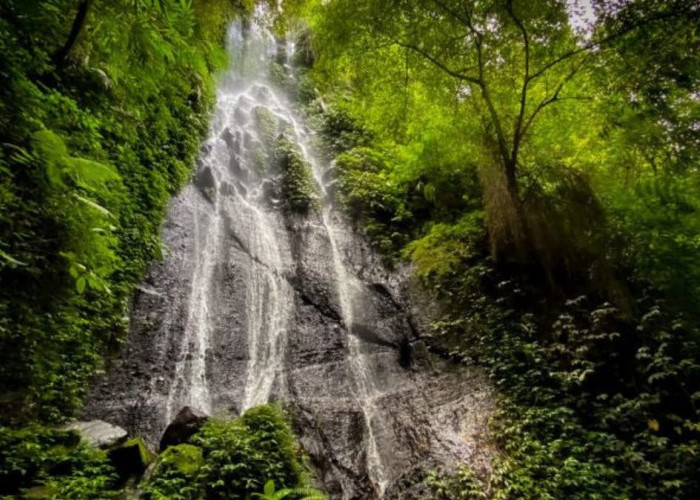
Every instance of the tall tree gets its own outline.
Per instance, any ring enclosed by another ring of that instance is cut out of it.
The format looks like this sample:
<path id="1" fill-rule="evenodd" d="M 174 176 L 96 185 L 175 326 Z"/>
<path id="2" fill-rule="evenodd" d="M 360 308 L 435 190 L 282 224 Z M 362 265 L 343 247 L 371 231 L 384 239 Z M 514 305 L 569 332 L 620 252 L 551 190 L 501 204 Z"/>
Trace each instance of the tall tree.
<path id="1" fill-rule="evenodd" d="M 550 234 L 549 241 L 533 241 L 550 231 L 552 223 L 548 213 L 534 213 L 548 204 L 540 200 L 528 204 L 532 190 L 523 190 L 523 180 L 531 169 L 531 156 L 522 154 L 537 135 L 537 128 L 549 108 L 566 101 L 585 102 L 591 97 L 585 88 L 589 80 L 584 74 L 596 69 L 596 65 L 614 43 L 646 27 L 697 14 L 696 2 L 681 0 L 666 2 L 646 2 L 636 15 L 602 27 L 591 26 L 586 34 L 577 34 L 571 27 L 569 10 L 565 1 L 471 0 L 335 0 L 320 7 L 335 44 L 351 44 L 357 38 L 363 39 L 367 49 L 391 47 L 399 47 L 415 55 L 457 83 L 455 92 L 459 101 L 473 109 L 480 118 L 484 154 L 481 159 L 488 209 L 492 221 L 491 236 L 495 253 L 519 253 L 527 260 L 556 243 L 554 239 L 567 239 L 562 235 Z M 559 172 L 561 179 L 568 175 L 567 195 L 574 200 L 564 216 L 593 226 L 600 211 L 584 179 L 573 171 Z M 598 3 L 598 10 L 609 18 L 620 15 L 621 9 L 614 2 Z M 581 198 L 591 212 L 582 216 Z M 587 110 L 582 105 L 577 111 L 584 114 Z"/>

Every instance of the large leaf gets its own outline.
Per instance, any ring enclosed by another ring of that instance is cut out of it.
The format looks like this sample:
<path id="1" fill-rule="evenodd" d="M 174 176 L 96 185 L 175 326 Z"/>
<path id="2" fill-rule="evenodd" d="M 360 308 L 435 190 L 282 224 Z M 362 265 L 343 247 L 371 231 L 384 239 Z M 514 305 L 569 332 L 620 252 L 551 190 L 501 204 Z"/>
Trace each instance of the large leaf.
<path id="1" fill-rule="evenodd" d="M 99 212 L 104 215 L 110 217 L 114 217 L 112 213 L 108 210 L 97 203 L 89 199 L 76 194 L 74 194 L 74 197 L 81 202 Z"/>
<path id="2" fill-rule="evenodd" d="M 47 179 L 52 186 L 59 186 L 63 185 L 62 172 L 63 161 L 67 156 L 67 150 L 64 142 L 58 135 L 49 130 L 39 130 L 32 135 L 32 142 L 33 150 L 43 162 Z"/>
<path id="3" fill-rule="evenodd" d="M 68 158 L 66 163 L 70 166 L 71 173 L 76 183 L 80 186 L 87 189 L 94 189 L 99 187 L 110 181 L 117 181 L 122 180 L 120 176 L 111 166 L 94 161 L 82 158 Z"/>

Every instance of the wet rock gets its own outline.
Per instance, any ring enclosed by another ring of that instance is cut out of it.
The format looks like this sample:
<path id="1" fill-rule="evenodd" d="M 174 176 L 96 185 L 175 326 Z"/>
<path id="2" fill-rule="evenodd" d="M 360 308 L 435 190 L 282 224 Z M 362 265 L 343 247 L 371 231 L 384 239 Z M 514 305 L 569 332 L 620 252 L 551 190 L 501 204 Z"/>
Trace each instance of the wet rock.
<path id="1" fill-rule="evenodd" d="M 108 457 L 120 477 L 124 479 L 135 475 L 139 475 L 143 473 L 154 458 L 141 438 L 136 437 L 108 451 Z"/>
<path id="2" fill-rule="evenodd" d="M 209 418 L 207 414 L 188 406 L 184 406 L 178 413 L 173 421 L 167 427 L 160 441 L 159 448 L 162 451 L 169 447 L 188 442 L 188 441 L 201 427 Z"/>
<path id="3" fill-rule="evenodd" d="M 200 149 L 200 157 L 208 155 L 212 150 L 213 148 L 211 144 L 212 143 L 206 142 L 204 143 L 203 143 Z"/>
<path id="4" fill-rule="evenodd" d="M 244 181 L 245 183 L 248 179 L 247 171 L 242 168 L 242 158 L 236 154 L 231 154 L 229 161 L 229 170 L 233 175 L 237 179 Z"/>
<path id="5" fill-rule="evenodd" d="M 274 207 L 278 207 L 282 202 L 282 197 L 280 187 L 274 182 L 270 180 L 265 180 L 262 185 L 261 189 L 263 200 L 268 204 Z"/>
<path id="6" fill-rule="evenodd" d="M 270 88 L 265 85 L 256 85 L 253 89 L 253 95 L 255 99 L 261 102 L 268 102 L 272 95 Z"/>
<path id="7" fill-rule="evenodd" d="M 402 367 L 407 369 L 411 367 L 413 363 L 413 349 L 411 344 L 408 338 L 403 339 L 399 345 L 399 363 Z"/>
<path id="8" fill-rule="evenodd" d="M 199 400 L 212 414 L 249 407 L 276 399 L 300 409 L 294 416 L 295 429 L 331 499 L 412 499 L 419 492 L 422 468 L 466 463 L 476 470 L 487 471 L 493 454 L 487 426 L 494 407 L 493 388 L 479 371 L 454 365 L 428 353 L 420 339 L 433 319 L 429 295 L 411 291 L 410 268 L 399 265 L 392 271 L 330 203 L 303 215 L 287 210 L 271 210 L 280 197 L 286 203 L 290 189 L 278 190 L 291 171 L 298 179 L 315 167 L 312 184 L 331 195 L 337 190 L 331 171 L 316 184 L 324 169 L 304 153 L 313 150 L 312 138 L 291 106 L 264 91 L 262 80 L 234 74 L 244 80 L 234 91 L 224 86 L 220 109 L 202 168 L 212 167 L 196 185 L 188 185 L 172 200 L 162 237 L 170 252 L 149 269 L 147 284 L 159 294 L 135 294 L 127 346 L 96 385 L 85 407 L 86 415 L 119 423 L 154 447 L 170 450 L 187 441 L 198 428 L 201 416 L 172 418 L 168 411 Z M 253 124 L 254 108 L 261 106 L 273 111 L 279 122 L 294 124 L 283 135 L 291 147 L 301 153 L 296 170 L 277 166 Z M 199 191 L 215 185 L 218 181 L 219 210 L 214 210 Z M 270 55 L 269 50 L 248 50 L 243 57 L 256 56 L 235 67 L 258 68 L 260 54 Z M 230 119 L 237 107 L 252 117 L 244 129 Z M 235 194 L 223 182 L 237 186 Z"/>
<path id="9" fill-rule="evenodd" d="M 222 196 L 233 196 L 236 191 L 236 190 L 232 184 L 228 182 L 224 182 L 221 184 L 220 191 Z"/>
<path id="10" fill-rule="evenodd" d="M 237 125 L 242 126 L 240 125 L 245 125 L 249 120 L 248 112 L 247 114 L 243 109 L 239 108 L 237 108 L 234 112 L 234 119 Z"/>
<path id="11" fill-rule="evenodd" d="M 238 142 L 234 134 L 228 126 L 220 133 L 220 138 L 226 143 L 227 147 L 231 150 L 235 150 L 238 146 Z"/>
<path id="12" fill-rule="evenodd" d="M 64 427 L 64 430 L 71 430 L 76 432 L 91 445 L 102 448 L 106 448 L 117 445 L 125 440 L 128 435 L 127 431 L 120 427 L 113 425 L 102 420 L 92 420 L 90 421 L 80 421 L 72 423 Z"/>
<path id="13" fill-rule="evenodd" d="M 210 203 L 214 202 L 216 191 L 216 180 L 211 168 L 208 166 L 203 167 L 197 175 L 195 182 L 200 191 Z"/>
<path id="14" fill-rule="evenodd" d="M 240 181 L 236 181 L 236 182 L 235 186 L 238 193 L 243 197 L 247 197 L 248 193 L 248 191 L 244 185 Z"/>

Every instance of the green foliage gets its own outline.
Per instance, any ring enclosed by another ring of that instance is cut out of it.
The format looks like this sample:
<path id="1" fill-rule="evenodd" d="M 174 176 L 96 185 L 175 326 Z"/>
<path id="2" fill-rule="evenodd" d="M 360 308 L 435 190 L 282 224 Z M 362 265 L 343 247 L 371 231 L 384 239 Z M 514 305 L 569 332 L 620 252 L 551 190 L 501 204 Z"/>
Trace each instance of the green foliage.
<path id="1" fill-rule="evenodd" d="M 274 160 L 276 167 L 282 172 L 282 191 L 287 209 L 294 213 L 304 214 L 313 209 L 317 209 L 319 206 L 316 188 L 309 165 L 304 161 L 300 149 L 284 137 L 279 137 L 274 153 Z"/>
<path id="2" fill-rule="evenodd" d="M 482 258 L 485 239 L 483 224 L 483 214 L 479 212 L 473 212 L 466 215 L 454 225 L 443 223 L 432 226 L 426 235 L 419 239 L 413 241 L 404 248 L 404 256 L 410 259 L 415 269 L 416 275 L 427 283 L 443 282 L 447 276 L 457 272 L 464 263 Z"/>
<path id="3" fill-rule="evenodd" d="M 569 25 L 565 2 L 393 2 L 378 0 L 320 2 L 312 0 L 291 3 L 290 12 L 301 12 L 309 23 L 315 64 L 310 74 L 328 104 L 316 117 L 327 160 L 333 162 L 339 203 L 381 249 L 410 259 L 422 283 L 441 300 L 445 316 L 436 325 L 430 347 L 445 358 L 484 365 L 505 398 L 494 430 L 504 453 L 488 486 L 465 470 L 448 477 L 432 475 L 435 494 L 445 498 L 481 498 L 485 492 L 502 499 L 695 498 L 700 494 L 697 473 L 699 452 L 700 334 L 697 329 L 700 271 L 698 246 L 700 187 L 696 179 L 698 142 L 698 8 L 696 2 L 596 2 L 599 17 L 585 39 Z"/>
<path id="4" fill-rule="evenodd" d="M 620 241 L 618 246 L 626 250 L 619 257 L 620 261 L 636 273 L 647 278 L 687 311 L 695 313 L 699 312 L 697 304 L 700 297 L 700 268 L 696 258 L 700 251 L 700 200 L 697 183 L 693 179 L 668 176 L 660 177 L 645 177 L 637 181 L 634 186 L 624 189 L 617 189 L 606 192 L 607 203 L 610 208 L 610 220 Z"/>
<path id="5" fill-rule="evenodd" d="M 471 469 L 465 466 L 461 466 L 455 471 L 448 473 L 437 471 L 432 471 L 426 479 L 426 484 L 431 488 L 434 500 L 485 500 L 489 498 L 485 490 L 485 486 L 479 478 L 474 473 Z"/>
<path id="6" fill-rule="evenodd" d="M 687 390 L 700 384 L 697 331 L 665 308 L 665 304 L 652 296 L 641 295 L 636 305 L 641 315 L 628 319 L 608 303 L 597 303 L 583 296 L 557 305 L 548 302 L 546 311 L 513 283 L 502 281 L 492 272 L 476 280 L 482 291 L 475 287 L 459 296 L 459 303 L 471 304 L 467 314 L 455 308 L 449 318 L 435 325 L 436 345 L 460 359 L 484 365 L 499 388 L 506 396 L 495 430 L 506 454 L 498 463 L 494 479 L 496 498 L 694 498 L 700 489 L 695 472 L 700 445 L 697 423 L 700 417 L 696 407 L 697 393 Z"/>
<path id="7" fill-rule="evenodd" d="M 271 498 L 324 499 L 323 493 L 307 486 L 306 474 L 301 463 L 302 456 L 286 416 L 278 407 L 267 405 L 248 410 L 242 417 L 232 420 L 211 419 L 193 438 L 194 444 L 181 444 L 167 448 L 156 460 L 152 473 L 139 487 L 145 500 L 184 500 L 249 499 L 262 490 Z M 17 430 L 0 427 L 0 497 L 15 498 L 22 494 L 31 497 L 61 500 L 104 500 L 120 498 L 125 494 L 125 478 L 118 478 L 107 456 L 120 448 L 104 452 L 80 442 L 77 434 L 31 424 Z M 150 454 L 138 437 L 124 443 L 121 447 L 138 446 L 144 463 L 151 462 Z M 275 489 L 274 484 L 282 485 L 280 490 Z"/>
<path id="8" fill-rule="evenodd" d="M 311 488 L 284 488 L 276 491 L 275 485 L 272 479 L 265 484 L 263 493 L 254 493 L 252 497 L 264 500 L 280 500 L 292 496 L 300 499 L 298 500 L 325 500 L 326 496 L 318 490 Z"/>
<path id="9" fill-rule="evenodd" d="M 143 488 L 144 498 L 148 500 L 197 500 L 203 498 L 204 486 L 198 481 L 204 462 L 202 450 L 194 445 L 186 444 L 180 444 L 166 449 L 158 458 L 152 475 Z"/>
<path id="10" fill-rule="evenodd" d="M 183 444 L 169 448 L 158 458 L 153 475 L 143 488 L 146 499 L 171 499 L 194 500 L 237 499 L 246 500 L 259 491 L 269 492 L 271 483 L 273 493 L 281 498 L 291 495 L 307 494 L 311 498 L 325 498 L 314 490 L 306 488 L 300 453 L 286 416 L 276 406 L 266 405 L 248 410 L 242 417 L 232 420 L 210 419 L 193 439 L 194 444 Z M 274 484 L 286 486 L 278 491 L 274 491 Z"/>
<path id="11" fill-rule="evenodd" d="M 208 499 L 245 499 L 253 493 L 261 491 L 267 481 L 272 480 L 277 484 L 293 487 L 299 485 L 302 479 L 302 470 L 299 460 L 300 455 L 288 422 L 279 408 L 267 405 L 250 409 L 241 418 L 230 421 L 212 419 L 199 431 L 193 442 L 202 448 L 205 461 L 202 471 L 203 481 Z"/>
<path id="12" fill-rule="evenodd" d="M 380 152 L 367 148 L 355 148 L 347 152 L 342 153 L 335 158 L 335 168 L 337 172 L 340 206 L 352 219 L 357 222 L 370 239 L 382 250 L 388 253 L 404 245 L 408 236 L 403 230 L 412 217 L 405 203 L 405 188 L 390 181 L 390 170 L 387 164 L 388 160 Z"/>
<path id="13" fill-rule="evenodd" d="M 258 130 L 262 138 L 264 144 L 267 149 L 273 149 L 280 132 L 280 124 L 278 119 L 270 109 L 260 106 L 256 106 L 253 110 L 253 118 L 255 126 Z"/>
<path id="14" fill-rule="evenodd" d="M 0 427 L 0 495 L 19 495 L 21 491 L 26 491 L 33 487 L 42 492 L 42 498 L 61 500 L 104 500 L 116 498 L 116 475 L 107 458 L 106 453 L 79 442 L 79 437 L 74 433 L 56 430 L 35 425 L 31 425 L 18 430 Z"/>
<path id="15" fill-rule="evenodd" d="M 28 419 L 59 420 L 79 407 L 86 385 L 107 349 L 115 348 L 125 333 L 127 304 L 132 291 L 153 258 L 161 255 L 159 228 L 168 200 L 189 178 L 214 98 L 213 72 L 226 62 L 222 42 L 225 29 L 235 10 L 228 0 L 90 2 L 87 18 L 65 60 L 54 66 L 54 53 L 65 44 L 76 13 L 76 2 L 65 0 L 3 2 L 0 19 L 0 282 L 0 386 L 3 421 L 19 423 Z"/>

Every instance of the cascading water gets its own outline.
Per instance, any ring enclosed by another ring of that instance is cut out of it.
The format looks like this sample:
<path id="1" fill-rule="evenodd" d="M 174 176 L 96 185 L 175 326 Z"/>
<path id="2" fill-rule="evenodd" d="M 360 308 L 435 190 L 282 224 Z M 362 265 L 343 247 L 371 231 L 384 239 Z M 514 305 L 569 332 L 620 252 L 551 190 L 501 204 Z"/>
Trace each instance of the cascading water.
<path id="1" fill-rule="evenodd" d="M 154 444 L 177 411 L 186 404 L 210 413 L 239 413 L 252 406 L 279 399 L 292 409 L 302 444 L 316 466 L 320 480 L 333 499 L 420 498 L 420 476 L 428 468 L 466 460 L 478 469 L 487 466 L 489 452 L 483 436 L 491 409 L 491 391 L 479 373 L 462 370 L 430 357 L 423 348 L 406 299 L 406 281 L 401 274 L 389 273 L 335 210 L 326 186 L 327 168 L 313 155 L 313 136 L 286 95 L 269 78 L 271 68 L 293 80 L 289 62 L 294 45 L 278 41 L 264 26 L 262 10 L 254 21 L 237 22 L 228 33 L 232 66 L 221 82 L 210 136 L 203 145 L 196 180 L 173 200 L 162 235 L 170 251 L 164 261 L 155 263 L 134 299 L 131 333 L 125 350 L 96 385 L 85 414 L 120 424 Z M 320 204 L 302 215 L 291 210 L 285 189 L 285 173 L 276 156 L 281 143 L 300 157 L 314 180 Z"/>

